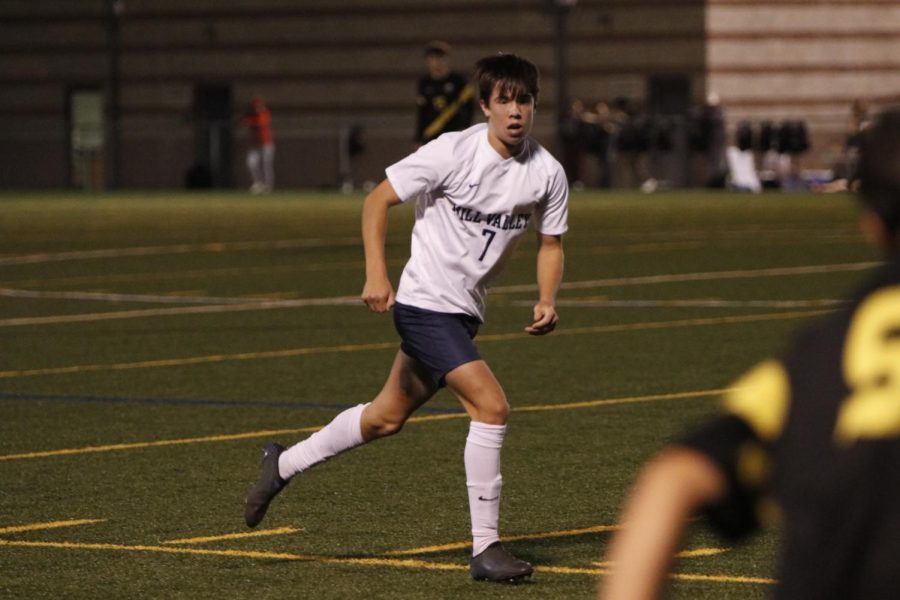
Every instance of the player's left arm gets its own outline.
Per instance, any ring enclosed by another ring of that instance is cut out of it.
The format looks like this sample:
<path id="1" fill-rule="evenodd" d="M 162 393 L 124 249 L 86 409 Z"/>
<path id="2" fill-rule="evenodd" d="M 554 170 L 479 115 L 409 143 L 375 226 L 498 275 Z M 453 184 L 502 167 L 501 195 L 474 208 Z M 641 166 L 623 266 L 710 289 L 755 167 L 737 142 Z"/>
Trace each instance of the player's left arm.
<path id="1" fill-rule="evenodd" d="M 539 295 L 538 301 L 534 307 L 534 322 L 524 330 L 533 335 L 544 335 L 554 330 L 559 319 L 555 306 L 557 293 L 561 283 L 564 267 L 564 255 L 561 235 L 549 235 L 538 233 L 537 272 L 537 280 Z"/>

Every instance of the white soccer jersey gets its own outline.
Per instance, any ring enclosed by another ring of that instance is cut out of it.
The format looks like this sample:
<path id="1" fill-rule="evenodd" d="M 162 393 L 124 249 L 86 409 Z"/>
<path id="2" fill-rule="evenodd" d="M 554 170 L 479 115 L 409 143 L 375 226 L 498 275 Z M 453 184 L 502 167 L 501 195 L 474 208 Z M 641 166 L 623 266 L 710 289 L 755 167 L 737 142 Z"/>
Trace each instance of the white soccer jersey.
<path id="1" fill-rule="evenodd" d="M 386 169 L 387 179 L 403 202 L 416 198 L 416 219 L 412 234 L 411 257 L 402 274 L 396 298 L 401 303 L 439 312 L 468 314 L 484 320 L 486 288 L 501 271 L 515 247 L 515 243 L 533 220 L 536 231 L 548 235 L 562 235 L 567 229 L 568 186 L 563 168 L 549 153 L 529 137 L 521 153 L 509 159 L 503 159 L 489 143 L 487 124 L 479 124 L 460 132 L 446 133 Z"/>

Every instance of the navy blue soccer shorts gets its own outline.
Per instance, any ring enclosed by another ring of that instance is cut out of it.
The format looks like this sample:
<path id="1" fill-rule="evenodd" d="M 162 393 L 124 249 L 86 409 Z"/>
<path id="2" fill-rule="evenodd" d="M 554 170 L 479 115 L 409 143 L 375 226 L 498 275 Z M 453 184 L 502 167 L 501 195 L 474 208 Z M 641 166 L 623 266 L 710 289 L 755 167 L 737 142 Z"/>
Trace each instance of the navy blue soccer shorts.
<path id="1" fill-rule="evenodd" d="M 397 303 L 393 306 L 393 315 L 395 327 L 401 338 L 401 350 L 422 364 L 438 388 L 444 387 L 446 374 L 463 364 L 481 359 L 473 340 L 481 323 L 477 318 L 465 314 L 443 313 Z"/>

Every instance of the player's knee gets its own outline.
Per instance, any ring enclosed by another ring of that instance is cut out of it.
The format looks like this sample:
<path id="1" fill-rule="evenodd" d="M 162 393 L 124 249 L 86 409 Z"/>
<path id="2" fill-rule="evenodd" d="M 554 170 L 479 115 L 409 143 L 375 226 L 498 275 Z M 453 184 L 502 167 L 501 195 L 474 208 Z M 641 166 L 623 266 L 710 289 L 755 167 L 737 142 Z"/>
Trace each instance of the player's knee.
<path id="1" fill-rule="evenodd" d="M 379 430 L 380 437 L 387 437 L 399 433 L 403 427 L 405 420 L 387 420 L 380 423 Z"/>
<path id="2" fill-rule="evenodd" d="M 479 420 L 487 424 L 500 425 L 506 424 L 510 411 L 510 407 L 504 396 L 491 399 L 491 401 L 482 403 L 478 408 Z"/>
<path id="3" fill-rule="evenodd" d="M 373 415 L 362 424 L 364 439 L 369 440 L 392 436 L 401 431 L 406 419 L 388 415 Z"/>

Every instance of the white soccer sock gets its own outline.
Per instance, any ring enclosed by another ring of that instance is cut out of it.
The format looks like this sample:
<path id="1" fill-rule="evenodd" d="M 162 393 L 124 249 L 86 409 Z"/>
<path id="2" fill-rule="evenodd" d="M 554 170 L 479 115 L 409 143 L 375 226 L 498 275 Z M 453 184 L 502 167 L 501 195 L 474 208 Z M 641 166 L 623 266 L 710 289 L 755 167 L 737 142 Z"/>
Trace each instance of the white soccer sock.
<path id="1" fill-rule="evenodd" d="M 334 456 L 362 444 L 363 440 L 361 429 L 361 418 L 363 411 L 368 404 L 359 404 L 340 413 L 329 424 L 306 439 L 285 450 L 279 457 L 279 475 L 286 480 L 301 472 Z"/>
<path id="2" fill-rule="evenodd" d="M 473 545 L 473 557 L 479 554 L 491 544 L 499 540 L 498 523 L 502 478 L 500 472 L 500 453 L 507 425 L 493 425 L 471 421 L 464 453 L 464 457 L 472 527 Z"/>

